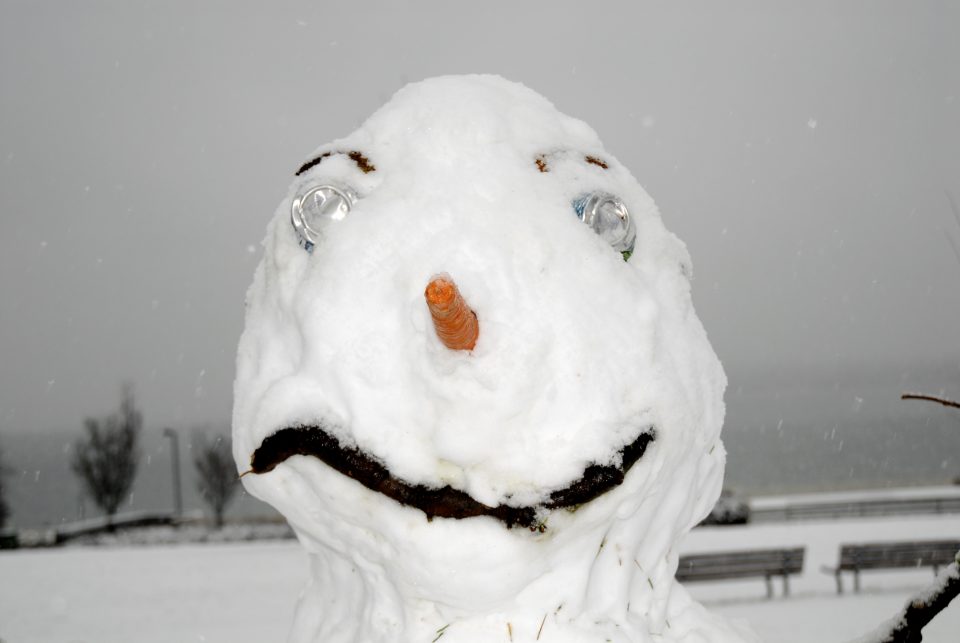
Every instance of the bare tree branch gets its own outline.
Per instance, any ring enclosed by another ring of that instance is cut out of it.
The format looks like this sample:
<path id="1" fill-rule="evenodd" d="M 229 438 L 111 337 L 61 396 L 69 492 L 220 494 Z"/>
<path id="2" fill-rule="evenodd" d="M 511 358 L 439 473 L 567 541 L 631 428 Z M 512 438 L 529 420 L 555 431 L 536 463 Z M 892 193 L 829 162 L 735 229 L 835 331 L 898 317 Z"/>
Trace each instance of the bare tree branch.
<path id="1" fill-rule="evenodd" d="M 213 511 L 216 528 L 222 527 L 224 511 L 239 487 L 239 480 L 228 437 L 217 435 L 211 443 L 201 437 L 196 443 L 194 463 L 197 474 L 197 488 L 203 498 Z"/>
<path id="2" fill-rule="evenodd" d="M 960 561 L 960 552 L 958 552 L 955 561 L 942 571 L 931 584 L 911 597 L 896 616 L 866 637 L 856 643 L 918 643 L 922 641 L 922 629 L 955 598 L 960 594 L 960 571 L 957 566 Z"/>
<path id="3" fill-rule="evenodd" d="M 935 402 L 945 406 L 960 409 L 960 403 L 944 398 L 922 394 L 910 393 L 905 393 L 901 395 L 901 400 L 922 400 Z"/>
<path id="4" fill-rule="evenodd" d="M 142 421 L 142 415 L 136 407 L 132 390 L 129 386 L 124 386 L 119 412 L 100 418 L 87 418 L 84 423 L 86 435 L 76 443 L 71 463 L 73 470 L 77 474 L 91 499 L 101 508 L 110 520 L 132 487 L 136 474 L 140 456 L 138 444 Z"/>
<path id="5" fill-rule="evenodd" d="M 920 643 L 922 639 L 922 629 L 938 614 L 948 606 L 953 599 L 960 595 L 960 552 L 956 553 L 954 562 L 945 568 L 930 585 L 911 597 L 899 613 L 892 619 L 867 636 L 857 641 L 857 643 Z M 930 401 L 952 408 L 960 408 L 960 403 L 940 397 L 914 393 L 903 393 L 900 398 L 905 400 L 910 399 Z"/>

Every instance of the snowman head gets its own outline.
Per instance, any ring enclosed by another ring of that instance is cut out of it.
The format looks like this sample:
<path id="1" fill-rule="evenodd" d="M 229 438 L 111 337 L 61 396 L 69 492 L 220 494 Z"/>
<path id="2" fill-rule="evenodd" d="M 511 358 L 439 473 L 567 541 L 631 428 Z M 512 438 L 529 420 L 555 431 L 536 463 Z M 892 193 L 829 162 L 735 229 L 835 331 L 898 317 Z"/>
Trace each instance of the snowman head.
<path id="1" fill-rule="evenodd" d="M 536 92 L 496 76 L 442 77 L 407 86 L 350 136 L 319 148 L 301 168 L 268 228 L 264 255 L 247 298 L 246 327 L 239 346 L 234 411 L 234 453 L 247 490 L 281 510 L 311 552 L 349 564 L 402 599 L 411 595 L 460 616 L 520 602 L 564 602 L 572 612 L 591 602 L 588 586 L 605 546 L 633 571 L 617 580 L 625 596 L 654 579 L 669 582 L 675 540 L 706 514 L 719 493 L 724 455 L 719 439 L 725 378 L 690 302 L 690 264 L 684 245 L 665 228 L 652 200 L 585 123 L 562 114 Z"/>

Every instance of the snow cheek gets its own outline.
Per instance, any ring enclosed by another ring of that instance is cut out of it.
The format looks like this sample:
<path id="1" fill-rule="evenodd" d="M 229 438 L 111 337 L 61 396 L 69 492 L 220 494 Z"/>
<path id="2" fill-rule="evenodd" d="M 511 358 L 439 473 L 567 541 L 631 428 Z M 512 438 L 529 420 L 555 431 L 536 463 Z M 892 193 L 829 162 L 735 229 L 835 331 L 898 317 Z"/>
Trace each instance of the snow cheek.
<path id="1" fill-rule="evenodd" d="M 342 345 L 331 362 L 338 364 L 347 372 L 352 373 L 371 389 L 383 388 L 398 376 L 397 370 L 394 363 L 383 358 L 397 347 L 386 334 L 373 331 L 368 331 L 352 338 L 346 344 Z"/>
<path id="2" fill-rule="evenodd" d="M 479 608 L 493 608 L 510 600 L 535 578 L 544 573 L 543 537 L 521 529 L 510 530 L 492 519 L 478 518 L 460 521 L 444 519 L 427 520 L 421 512 L 400 505 L 362 488 L 353 481 L 308 458 L 295 457 L 273 470 L 246 483 L 251 493 L 275 505 L 294 526 L 308 550 L 317 553 L 328 547 L 369 570 L 373 568 L 404 595 L 433 601 L 456 612 L 468 613 Z"/>
<path id="3" fill-rule="evenodd" d="M 538 544 L 534 535 L 525 530 L 509 530 L 489 519 L 482 518 L 463 521 L 438 520 L 413 526 L 409 536 L 398 535 L 400 558 L 396 561 L 397 577 L 411 586 L 412 593 L 437 602 L 451 610 L 466 613 L 477 609 L 490 610 L 510 600 L 543 571 L 543 559 L 537 555 Z"/>
<path id="4" fill-rule="evenodd" d="M 701 459 L 698 464 L 696 488 L 698 491 L 692 508 L 693 518 L 690 528 L 694 526 L 709 514 L 721 494 L 726 457 L 726 453 L 722 443 L 718 438 Z"/>

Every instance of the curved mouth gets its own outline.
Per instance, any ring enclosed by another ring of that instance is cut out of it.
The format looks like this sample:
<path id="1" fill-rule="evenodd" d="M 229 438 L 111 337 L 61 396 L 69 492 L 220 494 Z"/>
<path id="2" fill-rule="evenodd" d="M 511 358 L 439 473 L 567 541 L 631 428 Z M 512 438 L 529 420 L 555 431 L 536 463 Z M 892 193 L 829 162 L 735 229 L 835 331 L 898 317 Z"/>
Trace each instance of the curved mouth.
<path id="1" fill-rule="evenodd" d="M 523 527 L 542 532 L 547 529 L 537 516 L 543 510 L 577 507 L 591 501 L 621 484 L 630 468 L 640 459 L 657 434 L 650 426 L 618 452 L 620 465 L 590 464 L 585 468 L 581 477 L 566 487 L 552 492 L 546 501 L 538 505 L 518 506 L 500 505 L 491 507 L 477 501 L 465 492 L 446 486 L 434 488 L 418 484 L 413 485 L 393 476 L 383 464 L 357 448 L 344 446 L 321 425 L 285 427 L 266 438 L 251 456 L 251 474 L 267 473 L 293 455 L 315 456 L 335 470 L 357 481 L 369 489 L 402 504 L 420 509 L 430 521 L 435 517 L 461 519 L 478 516 L 488 516 L 499 520 L 508 528 Z"/>

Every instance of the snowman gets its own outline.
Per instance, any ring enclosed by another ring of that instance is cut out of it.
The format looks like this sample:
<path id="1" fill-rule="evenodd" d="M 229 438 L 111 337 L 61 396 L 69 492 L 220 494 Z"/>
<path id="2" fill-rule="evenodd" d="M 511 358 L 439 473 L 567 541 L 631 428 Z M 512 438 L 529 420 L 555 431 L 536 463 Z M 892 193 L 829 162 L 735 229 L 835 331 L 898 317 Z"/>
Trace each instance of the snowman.
<path id="1" fill-rule="evenodd" d="M 434 78 L 405 87 L 351 135 L 321 147 L 303 164 L 268 228 L 264 256 L 248 293 L 245 330 L 239 344 L 233 420 L 234 454 L 248 491 L 282 511 L 310 556 L 310 580 L 300 599 L 290 640 L 321 643 L 561 643 L 755 640 L 749 632 L 705 611 L 674 579 L 680 539 L 708 513 L 720 493 L 725 457 L 721 440 L 725 375 L 690 302 L 690 263 L 684 244 L 665 229 L 653 201 L 585 123 L 562 114 L 533 90 L 493 75 Z"/>

